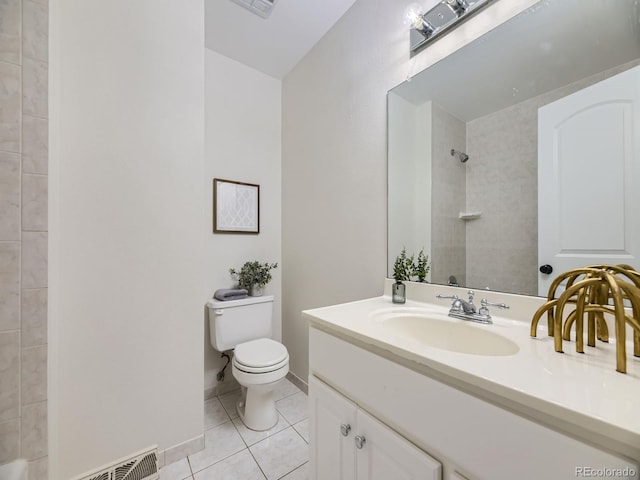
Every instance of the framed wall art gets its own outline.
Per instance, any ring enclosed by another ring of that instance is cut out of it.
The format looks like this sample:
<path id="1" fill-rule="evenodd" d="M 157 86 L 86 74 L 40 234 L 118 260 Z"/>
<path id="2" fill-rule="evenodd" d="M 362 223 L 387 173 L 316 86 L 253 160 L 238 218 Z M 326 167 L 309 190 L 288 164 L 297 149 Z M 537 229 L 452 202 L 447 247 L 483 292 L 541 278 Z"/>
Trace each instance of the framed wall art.
<path id="1" fill-rule="evenodd" d="M 260 225 L 259 205 L 260 201 L 259 194 L 259 185 L 235 181 L 213 178 L 213 233 L 258 234 Z"/>

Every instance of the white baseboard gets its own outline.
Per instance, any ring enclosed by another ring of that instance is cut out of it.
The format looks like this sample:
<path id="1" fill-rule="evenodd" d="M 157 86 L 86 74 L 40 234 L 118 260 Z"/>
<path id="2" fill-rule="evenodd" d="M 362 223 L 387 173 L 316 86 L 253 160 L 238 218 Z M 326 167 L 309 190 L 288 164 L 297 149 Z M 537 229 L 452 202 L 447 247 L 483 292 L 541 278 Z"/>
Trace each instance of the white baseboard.
<path id="1" fill-rule="evenodd" d="M 304 381 L 290 371 L 287 374 L 286 378 L 289 380 L 301 390 L 306 394 L 308 395 L 308 383 Z"/>
<path id="2" fill-rule="evenodd" d="M 159 452 L 159 462 L 161 462 L 163 466 L 171 464 L 205 448 L 204 438 L 204 434 L 199 436 L 176 445 Z"/>

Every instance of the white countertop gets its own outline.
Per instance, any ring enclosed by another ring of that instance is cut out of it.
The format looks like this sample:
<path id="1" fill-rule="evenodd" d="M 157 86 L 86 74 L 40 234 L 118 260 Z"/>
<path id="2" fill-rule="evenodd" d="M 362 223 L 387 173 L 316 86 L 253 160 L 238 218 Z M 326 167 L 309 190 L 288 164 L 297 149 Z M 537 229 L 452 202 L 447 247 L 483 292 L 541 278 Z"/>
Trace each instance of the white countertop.
<path id="1" fill-rule="evenodd" d="M 553 338 L 546 335 L 546 318 L 540 322 L 537 339 L 530 337 L 530 319 L 541 299 L 533 297 L 523 297 L 523 301 L 491 292 L 491 301 L 502 301 L 506 298 L 523 304 L 506 312 L 521 318 L 506 318 L 494 308 L 491 312 L 494 324 L 490 325 L 477 324 L 448 317 L 449 302 L 435 304 L 409 300 L 403 305 L 393 304 L 389 295 L 355 302 L 315 309 L 303 312 L 313 325 L 347 339 L 352 338 L 365 345 L 371 345 L 388 353 L 434 370 L 445 376 L 473 387 L 479 387 L 507 401 L 577 426 L 601 438 L 625 445 L 624 451 L 634 459 L 640 459 L 640 359 L 633 356 L 632 341 L 627 346 L 627 375 L 616 371 L 615 345 L 598 341 L 596 348 L 585 346 L 585 354 L 575 353 L 575 342 L 564 342 L 564 354 L 554 352 Z M 402 313 L 415 308 L 432 310 L 434 318 L 455 322 L 465 322 L 471 328 L 490 330 L 515 342 L 520 349 L 516 354 L 508 356 L 492 356 L 457 353 L 432 347 L 390 332 L 376 318 L 375 313 Z M 445 287 L 419 287 L 429 292 L 420 299 L 435 297 Z M 610 335 L 613 341 L 614 333 L 611 329 Z"/>

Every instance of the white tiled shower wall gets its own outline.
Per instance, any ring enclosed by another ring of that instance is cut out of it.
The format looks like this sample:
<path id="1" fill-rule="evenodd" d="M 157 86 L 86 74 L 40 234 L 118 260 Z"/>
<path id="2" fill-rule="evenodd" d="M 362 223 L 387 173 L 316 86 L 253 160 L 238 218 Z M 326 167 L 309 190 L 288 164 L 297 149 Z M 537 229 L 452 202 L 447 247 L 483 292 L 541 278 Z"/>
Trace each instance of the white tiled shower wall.
<path id="1" fill-rule="evenodd" d="M 29 479 L 47 478 L 47 257 L 48 125 L 48 0 L 0 0 L 0 465 L 18 458 L 29 460 Z"/>
<path id="2" fill-rule="evenodd" d="M 431 149 L 432 161 L 431 175 L 432 179 L 431 191 L 432 199 L 431 226 L 432 234 L 430 257 L 440 259 L 432 264 L 431 279 L 433 283 L 447 284 L 452 274 L 460 285 L 466 285 L 466 222 L 461 221 L 458 217 L 459 212 L 466 211 L 466 177 L 467 165 L 462 163 L 450 154 L 451 149 L 466 151 L 466 131 L 465 124 L 445 111 L 434 103 L 432 107 Z"/>

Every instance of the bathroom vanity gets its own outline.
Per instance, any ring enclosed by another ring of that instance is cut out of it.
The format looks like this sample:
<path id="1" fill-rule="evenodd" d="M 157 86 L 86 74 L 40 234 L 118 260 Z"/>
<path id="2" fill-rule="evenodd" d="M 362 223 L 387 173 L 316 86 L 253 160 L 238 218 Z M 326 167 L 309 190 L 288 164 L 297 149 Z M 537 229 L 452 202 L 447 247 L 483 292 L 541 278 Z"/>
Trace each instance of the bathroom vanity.
<path id="1" fill-rule="evenodd" d="M 629 357 L 627 375 L 615 372 L 615 347 L 601 344 L 581 355 L 574 352 L 575 343 L 567 344 L 564 355 L 554 352 L 552 339 L 542 330 L 535 339 L 529 336 L 530 318 L 543 299 L 487 292 L 490 301 L 509 303 L 512 309 L 493 313 L 493 325 L 480 325 L 447 317 L 449 303 L 435 299 L 437 294 L 464 294 L 467 290 L 427 284 L 408 284 L 406 305 L 391 304 L 389 279 L 382 297 L 307 311 L 303 313 L 310 323 L 310 478 L 317 480 L 406 478 L 411 479 L 485 480 L 604 478 L 640 478 L 640 359 Z"/>

